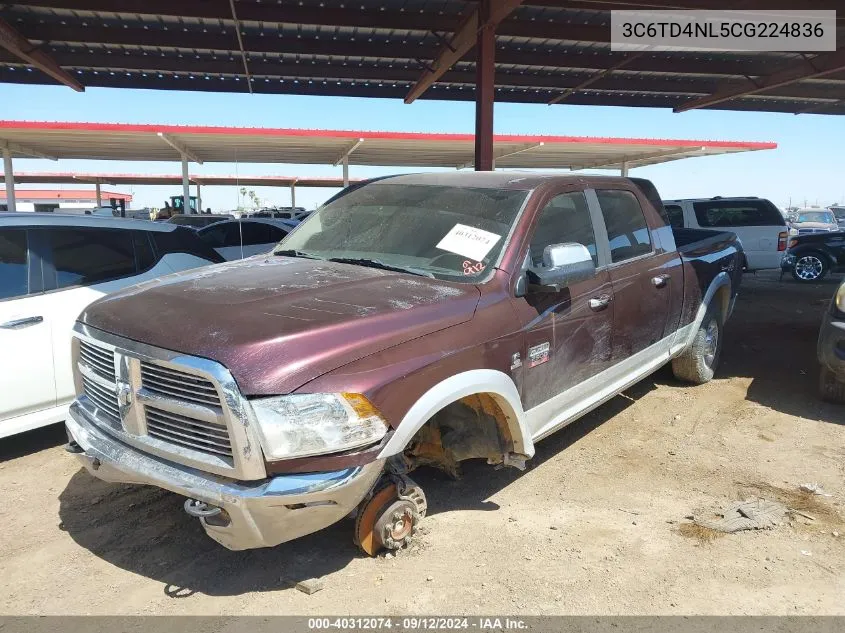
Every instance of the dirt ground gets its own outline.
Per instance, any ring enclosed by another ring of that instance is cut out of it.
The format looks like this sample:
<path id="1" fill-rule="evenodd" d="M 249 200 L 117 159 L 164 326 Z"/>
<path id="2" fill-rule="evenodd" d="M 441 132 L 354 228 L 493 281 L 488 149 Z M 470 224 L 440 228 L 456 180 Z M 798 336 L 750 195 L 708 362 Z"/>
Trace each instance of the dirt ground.
<path id="1" fill-rule="evenodd" d="M 541 444 L 527 471 L 493 470 L 482 463 L 467 464 L 460 482 L 427 470 L 414 474 L 427 492 L 430 511 L 423 534 L 410 549 L 390 558 L 364 559 L 352 545 L 349 521 L 268 551 L 230 552 L 212 542 L 182 509 L 182 498 L 153 488 L 107 485 L 92 478 L 62 449 L 63 429 L 54 427 L 3 440 L 0 450 L 0 612 L 7 614 L 479 614 L 845 614 L 845 407 L 821 403 L 816 396 L 815 342 L 821 314 L 835 286 L 833 280 L 806 288 L 772 275 L 746 276 L 735 314 L 727 326 L 721 367 L 714 382 L 698 388 L 680 385 L 666 368 Z M 753 496 L 779 500 L 802 512 L 773 530 L 718 536 L 691 530 L 685 518 L 695 510 Z M 311 596 L 291 588 L 292 581 L 321 577 L 326 587 Z M 801 494 L 799 484 L 819 483 L 830 496 Z"/>

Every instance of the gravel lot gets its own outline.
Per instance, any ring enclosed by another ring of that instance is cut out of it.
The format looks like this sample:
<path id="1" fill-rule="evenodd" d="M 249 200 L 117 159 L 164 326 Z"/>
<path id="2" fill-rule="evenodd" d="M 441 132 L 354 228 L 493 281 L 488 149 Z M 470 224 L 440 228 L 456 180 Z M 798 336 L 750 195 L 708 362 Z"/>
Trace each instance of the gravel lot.
<path id="1" fill-rule="evenodd" d="M 7 614 L 451 614 L 494 613 L 549 614 L 845 614 L 845 407 L 821 403 L 816 396 L 815 341 L 821 314 L 834 288 L 834 281 L 804 288 L 772 275 L 746 276 L 736 311 L 727 328 L 721 368 L 715 381 L 699 388 L 680 385 L 666 368 L 541 444 L 527 471 L 494 470 L 481 463 L 466 464 L 463 480 L 453 481 L 428 470 L 414 475 L 427 492 L 430 509 L 423 534 L 410 549 L 390 558 L 367 559 L 356 554 L 349 522 L 270 550 L 231 553 L 205 537 L 198 523 L 183 513 L 181 498 L 155 489 L 104 484 L 87 475 L 61 447 L 64 429 L 54 427 L 3 440 L 0 455 L 0 514 L 4 536 L 0 541 L 0 612 Z M 781 501 L 804 512 L 772 530 L 725 535 L 709 540 L 689 529 L 684 518 L 695 510 L 757 495 Z M 325 588 L 311 596 L 291 588 L 292 582 L 321 577 Z M 819 483 L 831 497 L 799 493 L 799 484 Z"/>

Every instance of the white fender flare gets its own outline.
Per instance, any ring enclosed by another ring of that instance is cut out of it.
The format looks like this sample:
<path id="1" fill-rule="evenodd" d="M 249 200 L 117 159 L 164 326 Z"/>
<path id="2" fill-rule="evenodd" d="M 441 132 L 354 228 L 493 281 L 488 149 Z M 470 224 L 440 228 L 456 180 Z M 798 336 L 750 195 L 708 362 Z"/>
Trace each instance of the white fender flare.
<path id="1" fill-rule="evenodd" d="M 519 393 L 511 377 L 500 371 L 484 369 L 478 369 L 460 373 L 450 377 L 433 386 L 418 399 L 405 415 L 388 442 L 379 455 L 379 460 L 401 453 L 422 426 L 444 407 L 465 397 L 480 393 L 486 393 L 491 395 L 504 412 L 513 441 L 515 453 L 529 457 L 534 456 L 534 446 L 527 426 Z"/>
<path id="2" fill-rule="evenodd" d="M 674 357 L 682 352 L 691 345 L 703 321 L 710 304 L 718 291 L 722 288 L 727 286 L 730 290 L 732 283 L 731 278 L 728 273 L 723 271 L 718 274 L 711 282 L 704 296 L 696 314 L 695 320 L 690 324 L 678 330 L 673 344 L 670 351 L 670 355 Z M 731 300 L 724 315 L 725 319 L 729 317 L 735 301 Z"/>

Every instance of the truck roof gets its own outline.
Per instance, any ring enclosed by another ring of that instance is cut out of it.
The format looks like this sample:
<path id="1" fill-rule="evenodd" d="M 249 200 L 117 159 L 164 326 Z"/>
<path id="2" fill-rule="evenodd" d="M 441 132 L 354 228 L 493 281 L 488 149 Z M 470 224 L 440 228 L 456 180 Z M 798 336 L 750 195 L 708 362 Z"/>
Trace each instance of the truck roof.
<path id="1" fill-rule="evenodd" d="M 55 226 L 76 227 L 117 228 L 161 232 L 170 232 L 176 229 L 178 225 L 146 220 L 89 215 L 25 212 L 2 212 L 0 216 L 0 226 L 7 227 Z"/>
<path id="2" fill-rule="evenodd" d="M 432 185 L 460 187 L 487 188 L 521 190 L 530 190 L 544 183 L 552 181 L 561 181 L 608 185 L 620 181 L 630 182 L 630 179 L 617 176 L 599 176 L 583 174 L 564 174 L 533 172 L 503 171 L 488 172 L 458 171 L 459 172 L 417 173 L 383 177 L 367 183 L 367 186 L 377 186 L 385 184 Z"/>

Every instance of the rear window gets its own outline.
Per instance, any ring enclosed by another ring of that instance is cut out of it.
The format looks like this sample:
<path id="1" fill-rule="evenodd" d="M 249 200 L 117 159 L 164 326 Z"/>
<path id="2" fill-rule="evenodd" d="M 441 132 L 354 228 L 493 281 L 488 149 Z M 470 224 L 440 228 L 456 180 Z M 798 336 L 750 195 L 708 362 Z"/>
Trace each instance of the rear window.
<path id="1" fill-rule="evenodd" d="M 745 201 L 727 200 L 712 200 L 692 203 L 699 226 L 703 228 L 737 227 L 752 226 L 785 226 L 785 221 L 779 210 L 771 203 L 765 200 L 749 200 Z"/>
<path id="2" fill-rule="evenodd" d="M 0 300 L 8 299 L 25 295 L 28 291 L 27 253 L 27 235 L 25 230 L 1 230 L 0 235 Z"/>
<path id="3" fill-rule="evenodd" d="M 81 285 L 88 285 L 129 276 L 136 275 L 136 266 L 132 232 L 121 230 L 74 228 L 50 228 L 48 233 L 56 276 L 56 289 Z"/>
<path id="4" fill-rule="evenodd" d="M 664 204 L 664 209 L 670 226 L 674 228 L 684 228 L 683 210 L 679 205 L 669 204 Z"/>

